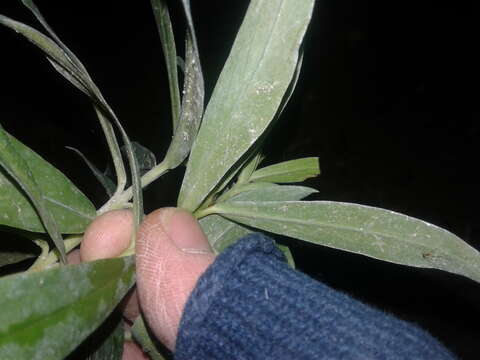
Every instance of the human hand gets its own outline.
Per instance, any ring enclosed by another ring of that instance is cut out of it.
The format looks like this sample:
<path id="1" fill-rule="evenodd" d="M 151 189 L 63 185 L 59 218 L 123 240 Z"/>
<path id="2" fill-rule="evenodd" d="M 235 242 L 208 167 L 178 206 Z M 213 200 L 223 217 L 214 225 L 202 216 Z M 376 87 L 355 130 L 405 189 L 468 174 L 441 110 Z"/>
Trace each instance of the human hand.
<path id="1" fill-rule="evenodd" d="M 142 312 L 154 334 L 170 350 L 174 349 L 180 320 L 185 304 L 199 277 L 213 261 L 215 257 L 196 219 L 187 211 L 176 208 L 165 208 L 153 212 L 146 217 L 140 227 L 136 242 L 136 254 L 137 288 L 130 294 L 122 306 L 124 315 L 131 323 Z M 80 250 L 81 261 L 90 261 L 118 256 L 127 249 L 130 243 L 133 226 L 133 214 L 127 210 L 118 210 L 101 215 L 90 225 L 85 233 Z M 147 359 L 138 346 L 132 343 L 125 343 L 123 360 Z"/>

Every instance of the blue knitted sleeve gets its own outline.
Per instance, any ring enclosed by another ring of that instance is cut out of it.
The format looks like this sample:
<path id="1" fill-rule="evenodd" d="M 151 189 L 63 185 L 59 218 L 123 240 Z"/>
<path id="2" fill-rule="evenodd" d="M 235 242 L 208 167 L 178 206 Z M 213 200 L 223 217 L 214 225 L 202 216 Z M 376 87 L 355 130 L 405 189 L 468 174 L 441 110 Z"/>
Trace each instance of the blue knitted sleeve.
<path id="1" fill-rule="evenodd" d="M 353 359 L 357 360 L 388 359 L 418 359 L 433 360 L 454 359 L 453 355 L 426 332 L 409 323 L 402 321 L 353 299 L 290 268 L 272 241 L 261 234 L 256 233 L 243 238 L 223 252 L 200 278 L 186 305 L 181 321 L 174 355 L 176 360 L 215 359 L 300 359 Z"/>

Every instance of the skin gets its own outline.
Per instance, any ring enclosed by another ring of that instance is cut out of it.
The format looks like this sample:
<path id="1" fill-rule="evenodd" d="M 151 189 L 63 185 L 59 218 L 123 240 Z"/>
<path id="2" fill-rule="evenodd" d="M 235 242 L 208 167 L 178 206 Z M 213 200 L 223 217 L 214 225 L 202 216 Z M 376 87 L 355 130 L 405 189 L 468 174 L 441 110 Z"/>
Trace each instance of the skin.
<path id="1" fill-rule="evenodd" d="M 142 312 L 155 335 L 170 350 L 174 350 L 179 323 L 185 304 L 199 277 L 213 261 L 215 257 L 196 219 L 189 212 L 176 208 L 162 208 L 146 216 L 139 229 L 136 242 L 137 286 L 126 298 L 121 306 L 126 320 L 132 322 Z M 129 246 L 133 224 L 133 216 L 129 210 L 119 210 L 103 214 L 88 227 L 81 245 L 79 254 L 73 253 L 69 258 L 70 262 L 88 261 L 119 256 Z M 125 344 L 123 360 L 131 360 L 148 359 L 136 344 L 130 342 Z"/>

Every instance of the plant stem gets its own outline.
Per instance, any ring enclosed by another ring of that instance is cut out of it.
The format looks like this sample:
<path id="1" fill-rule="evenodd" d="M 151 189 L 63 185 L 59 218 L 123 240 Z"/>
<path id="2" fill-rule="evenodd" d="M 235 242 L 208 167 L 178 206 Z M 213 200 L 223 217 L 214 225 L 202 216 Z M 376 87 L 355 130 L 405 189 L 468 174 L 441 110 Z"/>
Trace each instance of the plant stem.
<path id="1" fill-rule="evenodd" d="M 202 218 L 215 213 L 215 211 L 214 206 L 210 206 L 210 207 L 199 209 L 193 213 L 193 214 L 197 220 L 201 219 Z"/>
<path id="2" fill-rule="evenodd" d="M 119 194 L 115 195 L 97 211 L 97 215 L 100 215 L 108 211 L 130 207 L 129 202 L 132 198 L 133 195 L 132 186 L 131 186 Z M 144 174 L 141 178 L 141 187 L 144 188 L 155 180 L 167 172 L 170 168 L 167 162 L 164 161 L 154 167 Z"/>
<path id="3" fill-rule="evenodd" d="M 43 242 L 36 242 L 37 245 L 41 247 L 42 251 L 41 255 L 37 259 L 27 271 L 30 272 L 41 271 L 54 266 L 58 263 L 59 258 L 57 249 L 48 252 L 48 246 L 46 242 L 42 241 Z M 74 237 L 67 238 L 64 242 L 66 253 L 70 252 L 80 244 L 84 236 L 72 236 Z"/>

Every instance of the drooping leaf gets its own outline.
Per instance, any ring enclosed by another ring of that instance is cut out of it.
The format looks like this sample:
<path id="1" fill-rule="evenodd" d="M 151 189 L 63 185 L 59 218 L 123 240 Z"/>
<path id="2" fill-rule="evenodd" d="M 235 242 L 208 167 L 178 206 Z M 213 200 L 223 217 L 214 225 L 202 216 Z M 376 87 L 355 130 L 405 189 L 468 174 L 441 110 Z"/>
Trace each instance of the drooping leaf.
<path id="1" fill-rule="evenodd" d="M 102 172 L 82 154 L 79 150 L 72 147 L 67 146 L 66 148 L 73 151 L 80 156 L 94 175 L 104 188 L 107 193 L 108 196 L 110 197 L 114 194 L 115 190 L 115 185 L 111 179 L 106 175 Z"/>
<path id="2" fill-rule="evenodd" d="M 209 216 L 202 218 L 199 222 L 212 248 L 216 254 L 220 253 L 227 247 L 236 241 L 252 232 L 252 230 L 228 219 L 226 219 L 219 215 L 209 215 Z"/>
<path id="3" fill-rule="evenodd" d="M 54 66 L 54 68 L 75 86 L 87 94 L 91 99 L 93 103 L 112 155 L 117 175 L 117 191 L 121 192 L 125 183 L 125 171 L 116 137 L 112 127 L 112 121 L 120 132 L 127 151 L 126 151 L 131 172 L 132 183 L 133 207 L 135 230 L 143 217 L 143 199 L 141 190 L 140 175 L 132 145 L 126 133 L 116 115 L 103 96 L 87 72 L 84 66 L 77 64 L 78 58 L 73 59 L 70 55 L 73 54 L 65 45 L 58 40 L 58 43 L 40 32 L 22 23 L 13 20 L 0 14 L 0 24 L 7 26 L 25 37 L 44 52 Z M 48 27 L 42 17 L 41 21 L 43 25 Z M 27 5 L 32 3 L 27 1 Z M 58 39 L 55 34 L 54 38 Z M 114 203 L 117 199 L 112 200 Z"/>
<path id="4" fill-rule="evenodd" d="M 174 132 L 174 136 L 166 155 L 165 160 L 171 170 L 183 162 L 189 153 L 198 131 L 203 113 L 204 99 L 204 81 L 201 67 L 198 47 L 192 18 L 190 8 L 190 2 L 186 0 L 182 0 L 185 14 L 187 21 L 187 26 L 185 64 L 185 68 L 183 94 L 180 118 Z"/>
<path id="5" fill-rule="evenodd" d="M 240 159 L 264 132 L 277 112 L 294 74 L 297 65 L 299 48 L 311 16 L 314 0 L 285 1 L 281 0 L 264 1 L 260 0 L 252 0 L 229 56 L 218 81 L 204 115 L 203 122 L 191 153 L 178 201 L 179 206 L 194 211 L 224 177 L 232 166 Z"/>
<path id="6" fill-rule="evenodd" d="M 29 360 L 33 359 L 56 360 L 63 359 L 103 322 L 127 292 L 134 282 L 134 257 L 125 257 L 65 266 L 45 271 L 7 276 L 0 280 L 0 309 L 0 360 Z"/>
<path id="7" fill-rule="evenodd" d="M 158 350 L 153 342 L 144 322 L 142 317 L 140 315 L 135 321 L 133 326 L 131 330 L 133 336 L 138 343 L 142 346 L 142 350 L 147 353 L 152 360 L 164 360 L 165 358 Z"/>
<path id="8" fill-rule="evenodd" d="M 54 41 L 47 36 L 31 27 L 0 14 L 0 24 L 10 28 L 18 33 L 22 35 L 39 48 L 53 61 L 72 77 L 79 83 L 86 87 L 84 83 L 86 80 L 82 73 L 70 60 L 70 59 L 63 49 Z"/>
<path id="9" fill-rule="evenodd" d="M 75 55 L 60 39 L 46 21 L 38 8 L 32 0 L 21 0 L 24 5 L 30 10 L 45 29 L 64 52 L 72 64 L 73 65 L 86 73 L 86 70 L 83 65 Z"/>
<path id="10" fill-rule="evenodd" d="M 176 129 L 180 118 L 181 104 L 179 88 L 177 55 L 176 50 L 175 40 L 169 13 L 168 4 L 166 0 L 151 0 L 151 4 L 157 25 L 161 41 L 168 76 L 171 104 L 171 108 L 173 127 L 174 131 Z"/>
<path id="11" fill-rule="evenodd" d="M 250 181 L 257 181 L 279 183 L 287 183 L 300 182 L 312 177 L 318 176 L 320 173 L 318 158 L 314 157 L 305 158 L 287 161 L 262 168 L 255 171 L 250 178 Z"/>
<path id="12" fill-rule="evenodd" d="M 462 275 L 480 282 L 480 253 L 450 232 L 421 220 L 387 210 L 355 204 L 324 201 L 305 202 L 301 201 L 229 201 L 213 206 L 212 211 L 240 223 L 267 231 L 330 247 L 368 256 L 385 261 L 417 267 L 434 268 Z"/>
<path id="13" fill-rule="evenodd" d="M 68 178 L 32 150 L 23 144 L 0 128 L 0 148 L 0 157 L 4 159 L 9 167 L 14 165 L 17 160 L 20 167 L 22 162 L 27 164 L 25 176 L 31 178 L 25 186 L 30 182 L 34 181 L 36 185 L 38 194 L 55 221 L 61 233 L 82 233 L 95 216 L 95 207 Z M 0 224 L 35 232 L 46 232 L 41 219 L 37 211 L 36 206 L 32 204 L 26 194 L 14 181 L 10 175 L 0 170 Z M 9 152 L 13 157 L 7 159 Z"/>

